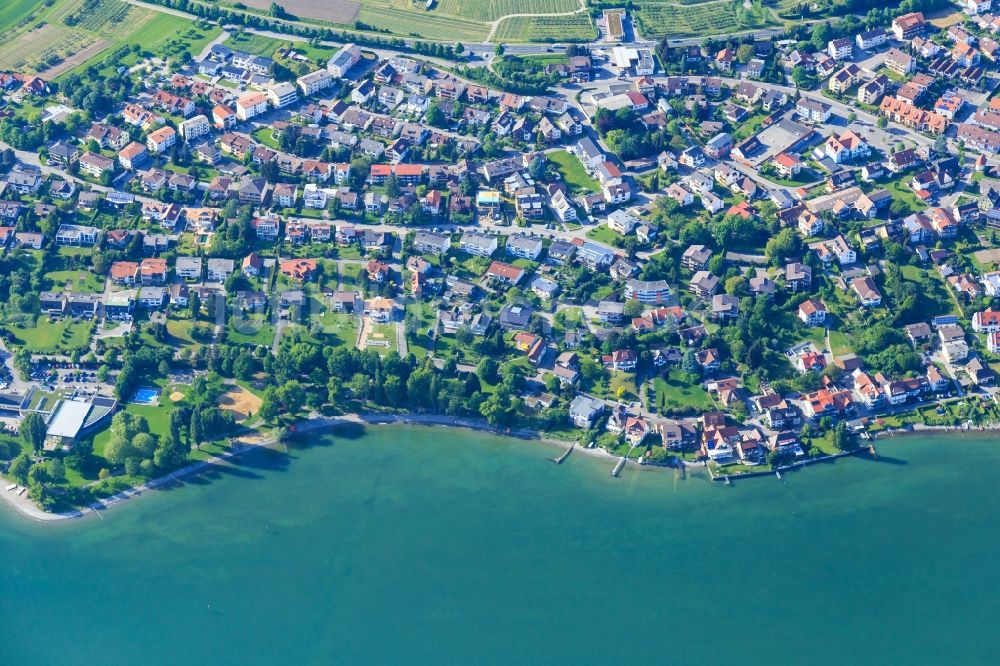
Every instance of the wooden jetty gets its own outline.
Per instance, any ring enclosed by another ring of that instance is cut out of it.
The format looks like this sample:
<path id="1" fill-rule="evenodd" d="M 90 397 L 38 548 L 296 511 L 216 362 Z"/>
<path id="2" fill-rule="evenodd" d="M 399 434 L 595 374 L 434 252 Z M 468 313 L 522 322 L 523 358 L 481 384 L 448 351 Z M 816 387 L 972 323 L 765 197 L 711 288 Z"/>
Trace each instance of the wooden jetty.
<path id="1" fill-rule="evenodd" d="M 558 465 L 562 463 L 571 453 L 575 449 L 575 444 L 573 444 L 564 452 L 560 456 L 553 458 L 547 458 L 551 461 Z"/>
<path id="2" fill-rule="evenodd" d="M 627 458 L 626 456 L 622 456 L 613 469 L 610 474 L 613 477 L 618 477 L 620 473 L 626 462 Z"/>

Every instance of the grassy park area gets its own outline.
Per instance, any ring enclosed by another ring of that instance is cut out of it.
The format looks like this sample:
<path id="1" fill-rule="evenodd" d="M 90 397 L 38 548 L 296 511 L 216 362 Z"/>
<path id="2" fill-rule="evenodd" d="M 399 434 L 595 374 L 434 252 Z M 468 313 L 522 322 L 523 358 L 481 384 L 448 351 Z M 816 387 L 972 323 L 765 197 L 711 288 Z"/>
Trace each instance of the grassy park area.
<path id="1" fill-rule="evenodd" d="M 22 346 L 32 353 L 63 353 L 86 347 L 90 340 L 93 323 L 89 321 L 81 321 L 69 318 L 54 320 L 44 317 L 39 317 L 33 327 L 8 326 L 8 330 L 14 338 L 16 344 Z"/>

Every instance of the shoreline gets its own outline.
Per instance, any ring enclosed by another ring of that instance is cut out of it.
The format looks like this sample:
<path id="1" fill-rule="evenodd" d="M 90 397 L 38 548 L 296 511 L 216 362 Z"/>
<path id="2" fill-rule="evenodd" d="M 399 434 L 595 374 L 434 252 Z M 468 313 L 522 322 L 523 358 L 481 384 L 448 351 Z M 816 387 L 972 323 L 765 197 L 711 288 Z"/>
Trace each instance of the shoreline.
<path id="1" fill-rule="evenodd" d="M 601 448 L 588 448 L 577 443 L 550 438 L 532 429 L 502 429 L 488 424 L 484 419 L 460 418 L 439 414 L 363 412 L 333 417 L 308 418 L 294 424 L 294 435 L 298 436 L 304 433 L 323 432 L 349 425 L 371 426 L 398 425 L 436 426 L 465 429 L 563 448 L 573 445 L 575 453 L 616 462 L 622 458 Z M 0 491 L 0 499 L 21 516 L 42 523 L 82 518 L 111 508 L 150 491 L 218 466 L 224 465 L 249 452 L 274 447 L 279 441 L 272 438 L 255 443 L 245 443 L 225 453 L 185 466 L 94 503 L 89 506 L 57 513 L 48 512 L 38 507 L 28 496 Z M 1000 432 L 1000 424 L 967 429 L 959 426 L 932 426 L 918 424 L 914 427 L 885 430 L 872 434 L 872 440 L 898 436 L 943 433 L 962 433 L 968 435 L 986 435 Z M 634 459 L 626 459 L 626 466 L 656 469 L 674 469 L 667 465 L 652 463 L 641 465 Z M 759 476 L 766 473 L 748 473 L 733 478 Z M 853 452 L 824 457 L 823 460 L 843 457 Z M 806 466 L 810 463 L 800 462 L 784 469 Z M 706 466 L 682 462 L 684 468 Z"/>
<path id="2" fill-rule="evenodd" d="M 93 503 L 89 506 L 57 513 L 45 511 L 36 505 L 27 495 L 18 495 L 0 490 L 0 499 L 21 516 L 37 522 L 46 523 L 81 518 L 104 511 L 150 491 L 218 466 L 224 465 L 249 452 L 273 447 L 279 442 L 272 438 L 251 444 L 246 443 L 225 453 L 182 467 L 171 472 Z M 556 446 L 565 447 L 575 443 L 544 437 L 538 432 L 527 429 L 503 430 L 476 419 L 458 418 L 436 414 L 393 414 L 374 412 L 348 414 L 336 417 L 321 417 L 305 419 L 294 424 L 294 435 L 332 430 L 349 425 L 373 426 L 384 425 L 400 425 L 439 426 L 465 429 Z M 574 452 L 581 452 L 586 455 L 613 460 L 617 457 L 600 448 L 587 449 L 576 444 Z M 629 460 L 630 464 L 639 465 L 635 461 Z"/>

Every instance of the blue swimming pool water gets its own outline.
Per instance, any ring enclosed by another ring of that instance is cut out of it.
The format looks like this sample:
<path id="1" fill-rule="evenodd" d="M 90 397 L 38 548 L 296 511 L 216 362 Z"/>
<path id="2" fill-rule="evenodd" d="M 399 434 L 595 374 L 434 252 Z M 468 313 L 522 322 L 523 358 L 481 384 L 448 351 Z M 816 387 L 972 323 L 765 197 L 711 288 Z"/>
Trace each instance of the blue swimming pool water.
<path id="1" fill-rule="evenodd" d="M 159 395 L 159 391 L 154 389 L 144 388 L 140 388 L 135 393 L 131 401 L 132 403 L 139 404 L 153 404 Z"/>

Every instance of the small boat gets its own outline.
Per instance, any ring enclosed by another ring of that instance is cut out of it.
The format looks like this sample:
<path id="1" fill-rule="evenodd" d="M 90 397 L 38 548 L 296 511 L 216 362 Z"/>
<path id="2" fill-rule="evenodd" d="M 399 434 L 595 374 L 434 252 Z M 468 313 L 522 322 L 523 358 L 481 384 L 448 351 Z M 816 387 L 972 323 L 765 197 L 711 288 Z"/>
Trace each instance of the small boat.
<path id="1" fill-rule="evenodd" d="M 17 484 L 15 483 L 13 484 L 11 484 L 6 487 L 6 491 L 11 491 L 17 488 Z"/>
<path id="2" fill-rule="evenodd" d="M 23 495 L 27 489 L 26 487 L 23 487 L 16 493 L 18 497 L 19 496 Z"/>

